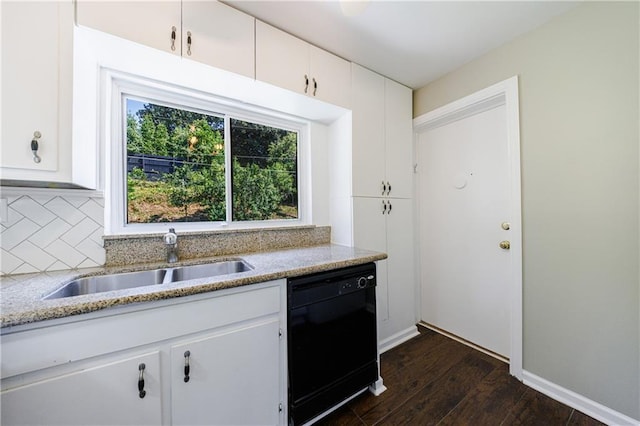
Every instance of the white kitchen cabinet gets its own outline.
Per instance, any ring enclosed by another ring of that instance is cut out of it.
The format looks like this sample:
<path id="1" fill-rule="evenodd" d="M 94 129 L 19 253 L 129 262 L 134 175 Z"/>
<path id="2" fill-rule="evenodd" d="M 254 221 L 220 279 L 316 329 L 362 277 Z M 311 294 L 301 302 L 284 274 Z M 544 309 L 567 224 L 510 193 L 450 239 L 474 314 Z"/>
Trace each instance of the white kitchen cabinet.
<path id="1" fill-rule="evenodd" d="M 256 42 L 255 49 L 256 79 L 292 91 L 307 95 L 332 104 L 348 108 L 350 104 L 351 84 L 351 63 L 267 24 L 256 20 Z"/>
<path id="2" fill-rule="evenodd" d="M 388 253 L 388 260 L 378 262 L 377 300 L 379 327 L 379 337 L 383 346 L 393 345 L 396 338 L 401 339 L 415 331 L 414 299 L 416 280 L 414 268 L 413 214 L 412 125 L 412 102 L 410 89 L 353 63 L 352 148 L 353 242 L 356 247 Z"/>
<path id="3" fill-rule="evenodd" d="M 413 189 L 412 184 L 412 101 L 410 89 L 353 63 L 352 67 L 353 83 L 353 137 L 352 142 L 353 152 L 352 183 L 354 196 L 376 197 L 411 198 Z"/>
<path id="4" fill-rule="evenodd" d="M 285 349 L 281 331 L 286 325 L 284 308 L 285 280 L 251 286 L 120 308 L 35 324 L 14 332 L 2 330 L 1 384 L 2 424 L 283 424 L 285 412 L 279 409 L 286 404 Z M 184 353 L 190 352 L 190 382 L 184 382 Z M 139 394 L 140 364 L 144 364 L 144 399 Z"/>
<path id="5" fill-rule="evenodd" d="M 5 425 L 76 425 L 80 426 L 93 424 L 132 425 L 161 425 L 160 364 L 160 355 L 157 350 L 149 353 L 128 357 L 116 356 L 104 358 L 98 365 L 20 386 L 2 392 L 2 402 L 1 423 Z M 138 383 L 141 365 L 143 365 L 144 397 L 140 398 Z"/>
<path id="6" fill-rule="evenodd" d="M 177 0 L 144 2 L 128 1 L 109 1 L 77 0 L 77 20 L 78 24 L 112 34 L 119 37 L 191 59 L 209 65 L 254 78 L 254 18 L 244 13 L 216 1 Z"/>
<path id="7" fill-rule="evenodd" d="M 72 110 L 73 4 L 71 0 L 52 2 L 30 2 L 8 1 L 0 2 L 2 40 L 1 123 L 1 175 L 4 184 L 12 181 L 29 182 L 38 181 L 56 184 L 74 184 L 95 189 L 96 181 L 95 167 L 85 158 L 82 164 L 72 161 Z M 34 138 L 37 142 L 37 152 L 40 162 L 34 161 L 31 145 Z M 38 131 L 40 138 L 34 137 Z M 85 145 L 92 142 L 82 141 Z"/>
<path id="8" fill-rule="evenodd" d="M 276 317 L 267 321 L 254 323 L 241 328 L 212 334 L 199 339 L 173 346 L 171 350 L 171 385 L 172 425 L 228 425 L 232 424 L 253 425 L 277 425 L 280 419 L 279 414 L 280 393 L 278 385 L 280 371 L 277 367 L 279 362 L 279 331 L 280 325 Z"/>
<path id="9" fill-rule="evenodd" d="M 377 299 L 378 329 L 379 337 L 382 342 L 415 326 L 414 301 L 415 283 L 413 221 L 413 204 L 411 199 L 395 199 L 360 197 L 353 197 L 354 231 L 354 243 L 356 247 L 377 251 L 385 252 L 389 255 L 386 260 L 378 262 L 376 295 Z"/>

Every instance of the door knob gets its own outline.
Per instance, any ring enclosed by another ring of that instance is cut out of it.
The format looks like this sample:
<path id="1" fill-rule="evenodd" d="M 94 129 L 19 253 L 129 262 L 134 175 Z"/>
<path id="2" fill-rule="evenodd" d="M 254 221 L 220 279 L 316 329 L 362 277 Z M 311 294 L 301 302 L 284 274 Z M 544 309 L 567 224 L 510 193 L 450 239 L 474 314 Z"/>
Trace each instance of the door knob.
<path id="1" fill-rule="evenodd" d="M 504 240 L 506 241 L 501 241 L 499 244 L 500 248 L 507 250 L 510 249 L 510 241 L 508 241 Z"/>

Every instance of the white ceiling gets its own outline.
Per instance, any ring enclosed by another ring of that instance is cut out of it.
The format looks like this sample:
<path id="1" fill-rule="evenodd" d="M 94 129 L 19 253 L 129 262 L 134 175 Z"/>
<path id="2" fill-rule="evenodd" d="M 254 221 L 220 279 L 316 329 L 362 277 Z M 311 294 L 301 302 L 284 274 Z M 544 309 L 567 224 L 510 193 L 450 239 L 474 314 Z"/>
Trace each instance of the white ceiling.
<path id="1" fill-rule="evenodd" d="M 421 87 L 471 60 L 544 23 L 576 6 L 578 2 L 540 1 L 524 1 L 520 2 L 502 1 L 380 1 L 374 0 L 362 2 L 346 0 L 300 1 L 264 0 L 227 0 L 226 3 L 259 19 L 344 58 L 362 65 L 415 89 Z"/>

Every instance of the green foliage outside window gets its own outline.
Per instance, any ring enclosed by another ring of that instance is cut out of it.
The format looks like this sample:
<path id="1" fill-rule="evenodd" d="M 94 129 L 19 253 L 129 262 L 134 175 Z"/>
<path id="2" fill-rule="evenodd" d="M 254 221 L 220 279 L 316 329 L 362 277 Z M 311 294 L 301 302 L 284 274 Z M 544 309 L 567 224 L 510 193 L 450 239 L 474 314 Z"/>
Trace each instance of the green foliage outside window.
<path id="1" fill-rule="evenodd" d="M 134 114 L 128 114 L 126 131 L 128 172 L 127 181 L 127 223 L 225 221 L 227 216 L 225 164 L 224 118 L 147 103 Z M 297 178 L 297 133 L 273 127 L 231 119 L 231 163 L 232 219 L 237 221 L 298 218 Z"/>

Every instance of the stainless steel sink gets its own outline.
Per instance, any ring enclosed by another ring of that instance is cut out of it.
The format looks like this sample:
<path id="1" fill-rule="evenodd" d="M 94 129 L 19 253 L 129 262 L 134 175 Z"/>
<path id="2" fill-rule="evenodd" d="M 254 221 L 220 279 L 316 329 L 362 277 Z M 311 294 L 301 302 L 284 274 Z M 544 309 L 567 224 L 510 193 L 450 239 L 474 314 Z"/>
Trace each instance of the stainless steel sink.
<path id="1" fill-rule="evenodd" d="M 115 290 L 119 290 L 152 285 L 158 285 L 163 283 L 167 270 L 165 269 L 157 269 L 153 270 L 97 276 L 81 278 L 70 282 L 53 292 L 43 298 L 44 300 L 70 297 L 74 296 L 97 293 Z"/>
<path id="2" fill-rule="evenodd" d="M 229 261 L 224 261 L 205 264 L 172 268 L 167 271 L 171 276 L 170 281 L 174 282 L 202 278 L 224 275 L 248 271 L 254 268 L 242 260 L 227 260 Z"/>
<path id="3" fill-rule="evenodd" d="M 205 264 L 185 266 L 172 268 L 166 268 L 144 271 L 96 276 L 81 278 L 68 283 L 43 298 L 45 300 L 63 298 L 109 291 L 164 284 L 201 278 L 232 274 L 252 270 L 252 266 L 240 259 L 236 259 Z"/>

